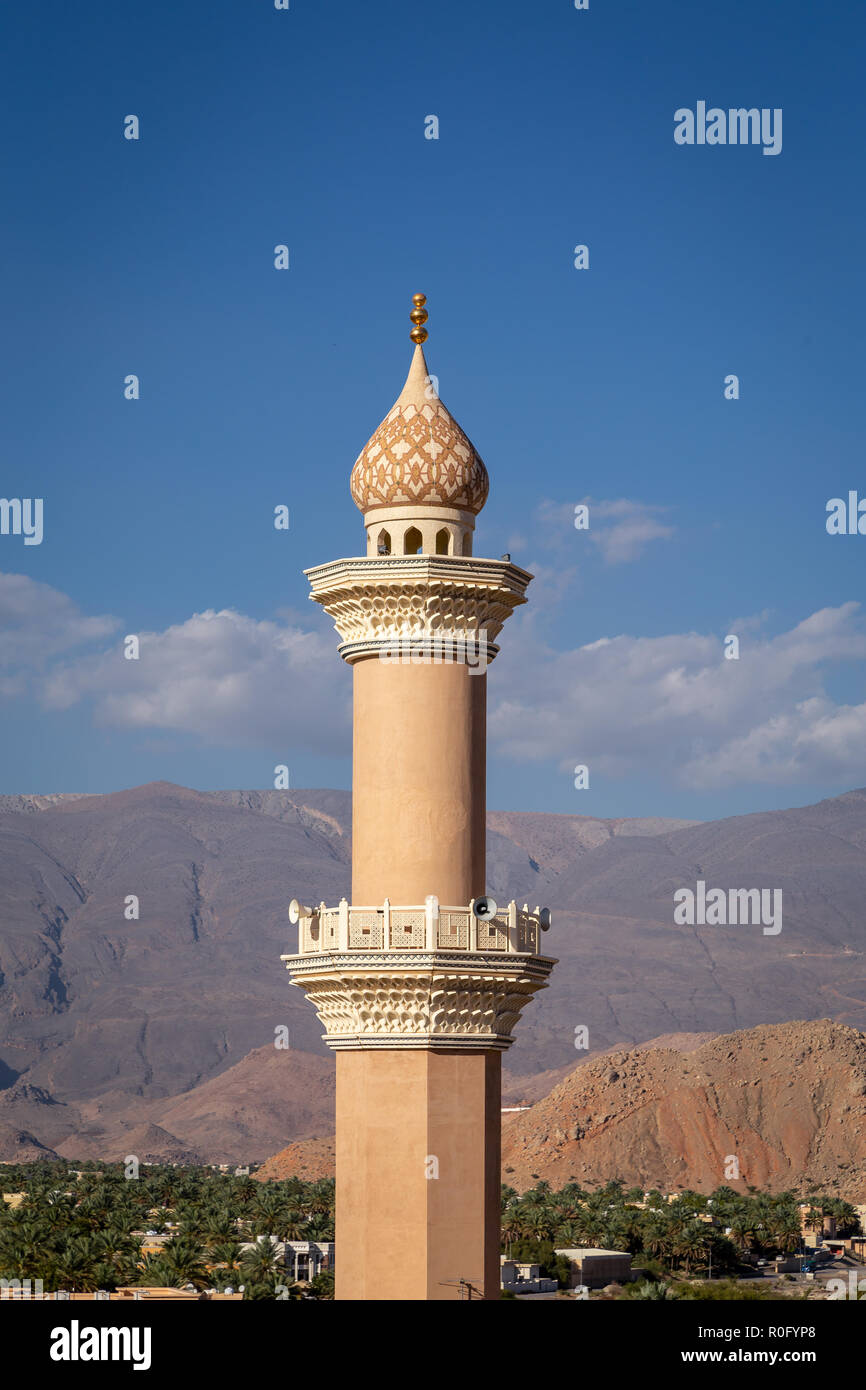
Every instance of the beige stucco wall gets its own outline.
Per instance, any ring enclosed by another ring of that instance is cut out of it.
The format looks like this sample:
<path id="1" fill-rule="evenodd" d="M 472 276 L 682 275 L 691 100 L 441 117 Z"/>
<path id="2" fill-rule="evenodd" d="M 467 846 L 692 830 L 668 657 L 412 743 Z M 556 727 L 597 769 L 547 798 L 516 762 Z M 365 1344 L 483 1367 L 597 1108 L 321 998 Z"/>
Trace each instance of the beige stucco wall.
<path id="1" fill-rule="evenodd" d="M 387 895 L 393 904 L 420 904 L 432 893 L 444 904 L 464 904 L 485 893 L 486 674 L 471 674 L 465 663 L 389 664 L 372 657 L 354 664 L 353 845 L 352 901 L 355 906 L 381 904 Z"/>
<path id="2" fill-rule="evenodd" d="M 457 1300 L 459 1292 L 453 1281 L 462 1276 L 491 1299 L 499 1297 L 500 1054 L 496 1052 L 461 1053 L 378 1049 L 340 1052 L 337 1057 L 336 1194 L 336 1297 L 341 1300 Z M 438 1177 L 426 1176 L 434 1170 L 429 1160 L 438 1160 Z"/>

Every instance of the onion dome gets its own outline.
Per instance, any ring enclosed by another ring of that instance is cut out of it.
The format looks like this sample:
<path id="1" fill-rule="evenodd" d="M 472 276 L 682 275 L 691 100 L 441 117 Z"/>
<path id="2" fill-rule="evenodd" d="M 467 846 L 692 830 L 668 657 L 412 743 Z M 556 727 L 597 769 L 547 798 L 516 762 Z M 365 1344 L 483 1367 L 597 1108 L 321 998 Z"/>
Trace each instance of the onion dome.
<path id="1" fill-rule="evenodd" d="M 361 452 L 353 466 L 350 485 L 352 497 L 363 514 L 373 509 L 412 506 L 455 508 L 477 514 L 487 499 L 489 484 L 487 471 L 473 444 L 438 397 L 435 380 L 430 378 L 422 346 L 427 337 L 425 295 L 414 295 L 411 336 L 416 345 L 406 382 L 398 399 Z"/>

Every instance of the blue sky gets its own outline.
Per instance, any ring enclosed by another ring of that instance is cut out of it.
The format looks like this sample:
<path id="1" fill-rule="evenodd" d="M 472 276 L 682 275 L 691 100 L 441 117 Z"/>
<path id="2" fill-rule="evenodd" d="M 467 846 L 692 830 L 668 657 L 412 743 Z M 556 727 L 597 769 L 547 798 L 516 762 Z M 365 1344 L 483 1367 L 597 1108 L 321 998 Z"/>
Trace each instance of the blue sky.
<path id="1" fill-rule="evenodd" d="M 746 0 L 715 6 L 559 0 L 421 4 L 249 0 L 71 6 L 51 1 L 2 11 L 3 194 L 2 495 L 44 498 L 43 544 L 0 535 L 2 791 L 107 791 L 161 778 L 203 788 L 271 786 L 275 764 L 288 763 L 293 786 L 349 786 L 349 682 L 329 623 L 308 600 L 303 567 L 362 551 L 363 529 L 347 488 L 352 461 L 400 391 L 409 362 L 408 312 L 413 291 L 428 294 L 430 371 L 491 472 L 491 498 L 479 519 L 476 554 L 511 555 L 537 575 L 526 611 L 509 622 L 489 680 L 491 807 L 704 818 L 808 801 L 866 783 L 866 630 L 861 609 L 866 536 L 828 537 L 826 500 L 866 486 L 863 452 L 863 8 Z M 697 104 L 783 109 L 783 150 L 675 145 L 674 111 Z M 143 633 L 140 663 L 121 660 L 124 634 Z M 574 504 L 590 499 L 590 532 L 572 528 Z M 725 634 L 741 635 L 740 661 L 723 661 Z M 290 246 L 291 269 L 274 270 L 275 244 Z M 292 511 L 288 533 L 271 525 L 277 503 Z M 126 374 L 140 376 L 141 400 L 124 400 Z M 573 789 L 575 764 L 589 764 L 590 789 Z M 122 138 L 127 114 L 140 116 L 140 140 Z M 589 270 L 574 269 L 574 245 L 589 245 Z M 723 399 L 727 374 L 739 375 L 740 400 Z M 424 139 L 426 115 L 439 116 L 439 140 Z"/>

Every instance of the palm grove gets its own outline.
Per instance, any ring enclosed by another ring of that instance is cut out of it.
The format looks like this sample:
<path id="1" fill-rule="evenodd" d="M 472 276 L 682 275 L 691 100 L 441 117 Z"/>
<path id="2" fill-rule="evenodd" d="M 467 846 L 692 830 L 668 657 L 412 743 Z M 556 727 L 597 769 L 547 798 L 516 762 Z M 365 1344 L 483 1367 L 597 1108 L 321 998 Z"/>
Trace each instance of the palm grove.
<path id="1" fill-rule="evenodd" d="M 121 1165 L 90 1164 L 76 1176 L 65 1164 L 41 1163 L 0 1168 L 3 1191 L 24 1194 L 19 1204 L 0 1203 L 0 1277 L 42 1280 L 44 1290 L 88 1291 L 130 1286 L 219 1288 L 244 1286 L 245 1298 L 300 1298 L 301 1288 L 288 1283 L 275 1243 L 286 1240 L 323 1241 L 333 1240 L 333 1181 L 305 1182 L 298 1179 L 262 1184 L 247 1176 L 236 1176 L 201 1168 L 143 1166 L 137 1179 L 126 1179 Z M 303 1290 L 304 1296 L 332 1297 L 332 1277 L 324 1273 Z M 168 1237 L 157 1253 L 141 1253 L 154 1234 Z"/>
<path id="2" fill-rule="evenodd" d="M 72 1172 L 64 1162 L 0 1166 L 0 1188 L 21 1198 L 0 1203 L 0 1278 L 41 1280 L 45 1290 L 89 1291 L 129 1286 L 244 1288 L 245 1298 L 333 1298 L 333 1275 L 327 1271 L 304 1287 L 288 1284 L 276 1244 L 285 1241 L 331 1241 L 334 1237 L 334 1184 L 330 1179 L 307 1183 L 297 1178 L 264 1182 L 203 1168 L 143 1166 L 137 1179 L 126 1178 L 122 1165 L 92 1163 Z M 810 1205 L 810 1225 L 832 1215 L 842 1236 L 859 1230 L 857 1212 L 848 1202 L 818 1193 L 739 1194 L 724 1186 L 707 1195 L 685 1190 L 672 1201 L 660 1193 L 625 1188 L 617 1181 L 591 1191 L 573 1181 L 557 1192 L 543 1181 L 521 1195 L 507 1185 L 502 1191 L 502 1251 L 512 1258 L 540 1263 L 544 1271 L 566 1283 L 568 1262 L 555 1255 L 556 1248 L 598 1247 L 629 1252 L 654 1277 L 736 1274 L 747 1258 L 799 1251 L 802 1243 L 799 1203 Z M 158 1252 L 142 1253 L 154 1233 L 166 1237 Z"/>

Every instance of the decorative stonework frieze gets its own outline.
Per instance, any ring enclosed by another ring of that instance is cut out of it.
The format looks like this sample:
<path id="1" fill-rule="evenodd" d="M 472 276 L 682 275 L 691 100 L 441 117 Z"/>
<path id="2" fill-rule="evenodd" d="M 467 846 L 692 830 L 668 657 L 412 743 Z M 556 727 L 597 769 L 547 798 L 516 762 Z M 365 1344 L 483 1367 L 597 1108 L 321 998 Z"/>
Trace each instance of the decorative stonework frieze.
<path id="1" fill-rule="evenodd" d="M 325 1029 L 324 1042 L 333 1049 L 356 1049 L 372 1047 L 415 1048 L 505 1049 L 512 1043 L 512 1031 L 522 1011 L 537 990 L 542 989 L 555 962 L 548 957 L 520 957 L 435 953 L 379 952 L 284 956 L 294 984 L 301 988 L 313 1004 Z"/>
<path id="2" fill-rule="evenodd" d="M 312 597 L 331 617 L 343 643 L 339 651 L 347 661 L 391 648 L 407 639 L 432 643 L 447 638 L 475 651 L 483 638 L 489 657 L 496 654 L 495 640 L 512 611 L 525 601 L 525 590 L 532 576 L 508 561 L 493 561 L 481 558 L 422 555 L 344 559 L 307 570 Z"/>

